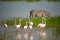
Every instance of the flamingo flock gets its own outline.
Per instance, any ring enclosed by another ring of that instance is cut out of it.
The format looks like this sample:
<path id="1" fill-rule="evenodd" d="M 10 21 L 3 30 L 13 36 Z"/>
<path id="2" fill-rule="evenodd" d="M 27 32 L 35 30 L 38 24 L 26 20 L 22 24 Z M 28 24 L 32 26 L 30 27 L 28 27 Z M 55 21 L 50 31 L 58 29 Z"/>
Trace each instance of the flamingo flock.
<path id="1" fill-rule="evenodd" d="M 32 32 L 33 24 L 34 24 L 31 20 L 30 22 L 30 18 L 29 17 L 29 22 L 26 21 L 26 22 L 23 28 L 25 33 L 24 32 L 24 36 L 25 40 L 28 40 L 28 35 L 26 31 L 28 28 L 29 26 L 30 32 L 30 40 L 33 40 Z M 43 32 L 43 30 L 46 25 L 46 18 L 44 17 L 42 17 L 42 23 L 40 23 L 36 26 L 39 27 L 39 34 L 45 36 L 47 34 Z M 16 24 L 16 19 L 15 22 L 15 26 L 17 30 L 17 39 L 21 39 L 21 36 L 18 31 L 19 31 L 21 27 L 21 23 L 22 19 L 19 19 L 19 24 Z M 8 26 L 6 22 L 5 20 L 4 27 L 7 28 Z M 43 22 L 45 19 L 45 23 Z"/>
<path id="2" fill-rule="evenodd" d="M 40 23 L 36 26 L 39 27 L 40 32 L 42 32 L 43 29 L 46 25 L 46 18 L 42 17 L 42 23 Z M 26 21 L 26 24 L 23 28 L 25 31 L 29 26 L 30 30 L 31 30 L 33 26 L 33 22 L 30 21 L 30 17 L 29 20 L 29 22 Z M 15 26 L 17 30 L 19 30 L 21 26 L 21 21 L 23 20 L 19 19 L 19 24 L 16 24 L 16 19 L 15 22 Z M 7 28 L 8 26 L 6 22 L 5 20 L 4 27 Z M 45 20 L 45 23 L 43 23 L 43 20 Z"/>

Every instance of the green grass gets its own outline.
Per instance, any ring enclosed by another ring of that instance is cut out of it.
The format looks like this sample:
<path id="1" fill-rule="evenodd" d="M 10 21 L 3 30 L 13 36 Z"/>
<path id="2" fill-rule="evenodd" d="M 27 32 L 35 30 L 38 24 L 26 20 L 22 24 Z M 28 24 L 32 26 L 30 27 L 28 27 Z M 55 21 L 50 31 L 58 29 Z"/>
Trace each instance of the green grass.
<path id="1" fill-rule="evenodd" d="M 56 26 L 54 27 L 60 26 L 60 17 L 53 17 L 55 18 L 51 17 L 47 17 L 46 19 L 48 19 L 46 21 L 47 27 L 52 26 Z M 31 20 L 34 24 L 34 26 L 36 26 L 40 23 L 42 22 L 41 17 L 37 17 L 33 18 L 30 18 L 30 22 Z M 9 25 L 14 25 L 15 24 L 15 20 L 9 19 L 5 21 L 7 22 L 6 23 Z M 28 18 L 23 18 L 21 22 L 22 24 L 22 26 L 24 26 L 26 21 L 28 22 L 29 21 Z M 16 20 L 16 24 L 19 24 L 19 19 L 21 18 L 17 18 Z M 1 24 L 3 25 L 5 20 L 0 22 L 2 23 Z"/>

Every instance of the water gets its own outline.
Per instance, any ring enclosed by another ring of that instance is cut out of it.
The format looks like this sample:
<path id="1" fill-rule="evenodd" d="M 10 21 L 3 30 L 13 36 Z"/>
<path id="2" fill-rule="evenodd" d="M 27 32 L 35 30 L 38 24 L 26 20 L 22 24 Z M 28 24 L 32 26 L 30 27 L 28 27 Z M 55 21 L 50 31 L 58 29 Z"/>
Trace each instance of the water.
<path id="1" fill-rule="evenodd" d="M 15 26 L 9 26 L 7 29 L 7 31 L 5 31 L 3 26 L 0 26 L 0 40 L 59 40 L 60 38 L 60 36 L 56 35 L 55 29 L 51 28 L 45 29 L 47 28 L 45 28 L 43 33 L 39 33 L 38 30 L 38 28 L 33 28 L 31 33 L 28 27 L 27 31 L 25 31 L 22 29 L 21 29 L 18 31 L 17 32 Z"/>
<path id="2" fill-rule="evenodd" d="M 0 2 L 0 20 L 8 19 L 18 17 L 18 18 L 21 17 L 28 17 L 26 16 L 30 15 L 30 11 L 34 9 L 39 10 L 44 10 L 49 12 L 50 13 L 52 14 L 49 16 L 60 16 L 60 2 L 49 2 L 45 1 L 35 2 L 31 2 L 19 1 L 13 2 L 15 1 L 11 2 Z"/>

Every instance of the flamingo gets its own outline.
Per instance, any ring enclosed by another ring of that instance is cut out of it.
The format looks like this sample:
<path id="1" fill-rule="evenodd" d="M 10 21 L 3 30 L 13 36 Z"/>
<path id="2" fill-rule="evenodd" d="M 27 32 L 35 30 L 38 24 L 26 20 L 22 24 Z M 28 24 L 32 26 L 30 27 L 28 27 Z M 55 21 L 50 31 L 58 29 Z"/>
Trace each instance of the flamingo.
<path id="1" fill-rule="evenodd" d="M 33 23 L 34 22 L 29 22 L 29 28 L 32 29 Z"/>
<path id="2" fill-rule="evenodd" d="M 33 22 L 30 22 L 30 18 L 29 17 L 29 22 L 30 34 L 30 40 L 33 40 L 32 30 Z"/>
<path id="3" fill-rule="evenodd" d="M 4 26 L 6 28 L 9 26 L 5 23 Z"/>
<path id="4" fill-rule="evenodd" d="M 20 21 L 19 24 L 16 24 L 16 19 L 15 21 L 15 25 L 18 31 L 21 26 L 21 19 L 18 21 Z"/>
<path id="5" fill-rule="evenodd" d="M 26 23 L 26 24 L 23 29 L 24 29 L 24 33 L 25 31 L 24 36 L 25 40 L 28 40 L 28 35 L 26 31 L 28 27 L 27 23 L 28 24 L 27 20 Z"/>
<path id="6" fill-rule="evenodd" d="M 42 17 L 42 23 L 38 24 L 39 30 L 41 32 L 43 32 L 43 28 L 46 26 L 46 18 Z M 45 20 L 45 23 L 43 23 L 43 20 Z"/>
<path id="7" fill-rule="evenodd" d="M 7 30 L 8 24 L 7 26 L 6 21 L 4 21 L 4 30 L 7 31 Z"/>
<path id="8" fill-rule="evenodd" d="M 41 40 L 46 40 L 46 32 L 43 32 L 43 29 L 46 25 L 46 19 L 47 18 L 43 17 L 42 18 L 42 23 L 38 24 L 39 29 L 39 33 L 42 38 Z M 44 20 L 45 22 L 44 24 L 43 22 Z"/>
<path id="9" fill-rule="evenodd" d="M 28 15 L 29 25 L 30 31 L 32 29 L 33 23 L 34 22 L 31 22 L 29 17 Z"/>
<path id="10" fill-rule="evenodd" d="M 4 25 L 5 29 L 9 26 L 8 25 L 7 26 L 6 21 L 4 21 Z"/>
<path id="11" fill-rule="evenodd" d="M 26 30 L 28 26 L 27 23 L 28 23 L 27 21 L 25 27 L 24 25 L 24 30 Z"/>

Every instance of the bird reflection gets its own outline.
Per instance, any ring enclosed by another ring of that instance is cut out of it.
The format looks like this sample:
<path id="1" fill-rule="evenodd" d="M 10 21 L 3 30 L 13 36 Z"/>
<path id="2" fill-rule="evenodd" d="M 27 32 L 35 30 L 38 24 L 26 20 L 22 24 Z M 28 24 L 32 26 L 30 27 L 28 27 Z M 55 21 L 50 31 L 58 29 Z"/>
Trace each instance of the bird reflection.
<path id="1" fill-rule="evenodd" d="M 33 40 L 33 35 L 31 31 L 30 34 L 30 40 Z"/>
<path id="2" fill-rule="evenodd" d="M 40 37 L 40 40 L 46 40 L 46 32 L 41 32 L 39 33 Z"/>
<path id="3" fill-rule="evenodd" d="M 25 40 L 28 40 L 28 34 L 25 30 L 24 36 Z"/>
<path id="4" fill-rule="evenodd" d="M 6 30 L 4 33 L 4 40 L 7 40 L 8 37 L 7 32 Z"/>
<path id="5" fill-rule="evenodd" d="M 16 40 L 21 40 L 21 35 L 19 31 L 17 31 L 16 34 Z"/>

